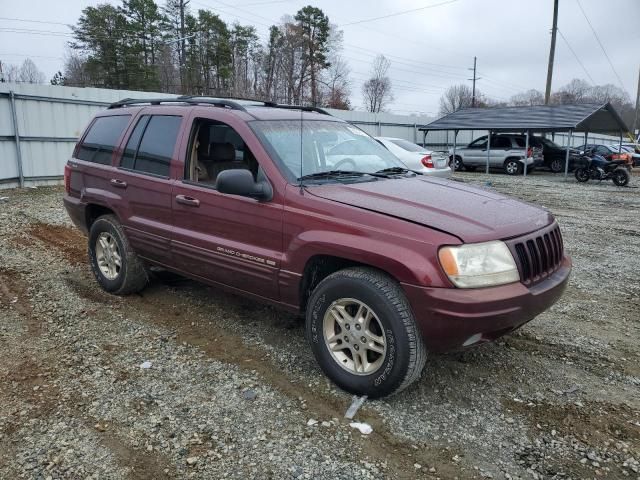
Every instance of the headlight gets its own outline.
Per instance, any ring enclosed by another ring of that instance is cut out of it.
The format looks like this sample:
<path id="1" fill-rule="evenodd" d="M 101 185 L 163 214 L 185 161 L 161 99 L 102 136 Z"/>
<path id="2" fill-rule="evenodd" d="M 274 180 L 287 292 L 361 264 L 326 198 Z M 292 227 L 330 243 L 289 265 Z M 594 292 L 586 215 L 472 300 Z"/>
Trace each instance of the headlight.
<path id="1" fill-rule="evenodd" d="M 449 246 L 439 249 L 439 260 L 445 272 L 454 285 L 460 288 L 474 288 L 501 285 L 519 281 L 519 274 L 514 259 L 505 243 L 498 240 L 484 243 L 468 244 L 457 246 Z"/>

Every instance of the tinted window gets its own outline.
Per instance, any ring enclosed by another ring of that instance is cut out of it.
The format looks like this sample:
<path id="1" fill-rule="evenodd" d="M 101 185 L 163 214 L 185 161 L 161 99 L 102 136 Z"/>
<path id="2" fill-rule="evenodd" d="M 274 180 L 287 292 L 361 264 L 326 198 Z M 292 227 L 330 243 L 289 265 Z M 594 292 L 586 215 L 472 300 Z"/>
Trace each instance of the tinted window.
<path id="1" fill-rule="evenodd" d="M 139 146 L 142 135 L 150 117 L 148 116 L 142 116 L 138 122 L 127 143 L 120 164 L 120 166 L 124 168 L 133 169 L 137 151 Z"/>
<path id="2" fill-rule="evenodd" d="M 505 137 L 492 137 L 491 142 L 491 148 L 498 149 L 510 149 L 511 147 L 511 142 L 509 138 Z"/>
<path id="3" fill-rule="evenodd" d="M 119 139 L 129 122 L 130 115 L 121 115 L 117 116 L 98 117 L 93 123 L 78 150 L 77 155 L 78 159 L 106 165 L 111 164 L 112 155 Z"/>
<path id="4" fill-rule="evenodd" d="M 182 118 L 179 116 L 151 116 L 144 131 L 137 153 L 135 156 L 133 168 L 134 170 L 161 176 L 169 177 L 169 168 Z"/>
<path id="5" fill-rule="evenodd" d="M 526 146 L 526 139 L 521 137 L 514 137 L 514 140 L 517 146 L 523 148 Z"/>
<path id="6" fill-rule="evenodd" d="M 467 146 L 470 148 L 485 148 L 487 143 L 487 137 L 480 137 Z"/>

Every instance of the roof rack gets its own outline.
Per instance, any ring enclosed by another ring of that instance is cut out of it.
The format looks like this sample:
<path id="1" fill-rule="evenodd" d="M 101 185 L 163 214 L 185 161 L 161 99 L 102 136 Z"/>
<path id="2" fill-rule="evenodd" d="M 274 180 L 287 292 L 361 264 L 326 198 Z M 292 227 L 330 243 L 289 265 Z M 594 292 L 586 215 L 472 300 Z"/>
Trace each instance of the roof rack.
<path id="1" fill-rule="evenodd" d="M 169 98 L 135 99 L 127 98 L 111 104 L 108 109 L 119 108 L 130 105 L 148 104 L 153 105 L 159 105 L 165 103 L 185 103 L 194 105 L 199 104 L 206 104 L 235 110 L 246 111 L 246 109 L 239 103 L 231 100 L 207 97 L 187 96 L 179 96 L 181 97 Z"/>
<path id="2" fill-rule="evenodd" d="M 204 104 L 248 112 L 245 106 L 236 100 L 256 102 L 259 106 L 291 110 L 299 110 L 318 113 L 331 116 L 332 115 L 323 108 L 311 106 L 303 106 L 280 104 L 270 101 L 266 101 L 249 98 L 236 98 L 232 99 L 193 95 L 184 95 L 180 97 L 140 99 L 136 99 L 126 98 L 117 102 L 113 103 L 108 107 L 109 109 L 118 108 L 130 105 L 148 104 L 153 105 L 159 105 L 165 103 L 184 103 L 193 105 Z"/>

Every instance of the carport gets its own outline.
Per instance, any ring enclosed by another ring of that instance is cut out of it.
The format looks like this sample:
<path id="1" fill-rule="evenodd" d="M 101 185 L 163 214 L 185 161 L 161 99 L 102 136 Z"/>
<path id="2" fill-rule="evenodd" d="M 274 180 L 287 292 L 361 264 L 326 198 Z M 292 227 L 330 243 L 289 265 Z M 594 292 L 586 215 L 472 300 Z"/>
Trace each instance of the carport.
<path id="1" fill-rule="evenodd" d="M 423 143 L 424 145 L 428 131 L 454 130 L 453 151 L 452 158 L 455 159 L 456 147 L 456 138 L 460 130 L 488 130 L 486 173 L 489 173 L 489 168 L 492 133 L 520 133 L 525 135 L 526 141 L 525 152 L 529 147 L 529 138 L 532 133 L 545 133 L 568 132 L 565 162 L 565 179 L 568 174 L 570 147 L 574 133 L 584 133 L 584 144 L 588 144 L 588 133 L 615 134 L 619 135 L 621 146 L 623 134 L 630 130 L 611 104 L 600 104 L 547 105 L 491 108 L 472 108 L 459 110 L 435 121 L 419 129 L 424 132 Z M 527 162 L 524 161 L 524 175 L 527 175 Z M 451 164 L 455 170 L 455 160 Z"/>

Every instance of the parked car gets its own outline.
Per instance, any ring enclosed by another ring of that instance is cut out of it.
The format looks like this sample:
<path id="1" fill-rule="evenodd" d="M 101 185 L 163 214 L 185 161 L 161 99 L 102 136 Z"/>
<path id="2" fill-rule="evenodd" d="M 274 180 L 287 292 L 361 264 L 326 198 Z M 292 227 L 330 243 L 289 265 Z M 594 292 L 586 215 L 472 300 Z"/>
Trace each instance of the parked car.
<path id="1" fill-rule="evenodd" d="M 166 100 L 120 101 L 95 116 L 78 142 L 66 166 L 64 204 L 73 222 L 88 235 L 89 264 L 98 283 L 109 293 L 124 295 L 142 290 L 149 281 L 148 266 L 156 266 L 305 316 L 307 338 L 320 367 L 338 386 L 350 392 L 378 398 L 404 389 L 419 377 L 428 352 L 461 349 L 495 339 L 522 326 L 557 301 L 566 286 L 571 268 L 557 221 L 548 211 L 484 189 L 408 171 L 392 154 L 364 132 L 318 109 L 195 97 Z M 336 170 L 326 162 L 327 153 L 344 142 L 367 155 L 352 155 L 351 170 Z"/>
<path id="2" fill-rule="evenodd" d="M 619 152 L 619 145 L 611 146 L 613 145 L 595 144 L 585 144 L 575 148 L 581 151 L 590 151 L 605 158 L 607 161 L 619 160 L 623 160 L 628 170 L 633 166 L 633 159 L 631 154 L 625 151 Z"/>
<path id="3" fill-rule="evenodd" d="M 565 171 L 566 155 L 566 147 L 557 144 L 548 138 L 531 135 L 529 137 L 529 142 L 533 147 L 542 149 L 543 161 L 543 166 L 550 169 L 552 172 L 557 173 Z M 569 171 L 573 171 L 580 158 L 580 150 L 573 148 L 569 148 Z M 521 138 L 525 141 L 526 137 L 522 134 Z"/>
<path id="4" fill-rule="evenodd" d="M 633 166 L 640 166 L 640 147 L 636 148 L 634 144 L 623 144 L 622 147 L 623 150 L 631 155 L 632 161 Z"/>
<path id="5" fill-rule="evenodd" d="M 424 147 L 400 138 L 388 137 L 375 137 L 381 144 L 402 161 L 410 170 L 419 171 L 426 175 L 442 177 L 450 177 L 452 172 L 444 155 L 429 150 Z"/>
<path id="6" fill-rule="evenodd" d="M 499 168 L 509 175 L 522 174 L 526 160 L 528 170 L 543 164 L 542 149 L 531 146 L 526 153 L 523 135 L 497 134 L 491 137 L 489 164 L 490 168 Z M 455 160 L 455 170 L 463 169 L 473 172 L 476 168 L 486 166 L 487 158 L 487 136 L 482 136 L 473 141 L 465 147 L 456 149 Z M 453 149 L 449 149 L 450 159 L 453 162 Z"/>

